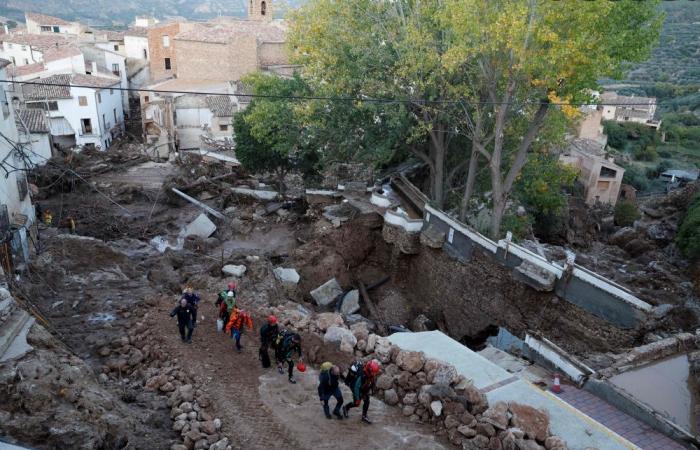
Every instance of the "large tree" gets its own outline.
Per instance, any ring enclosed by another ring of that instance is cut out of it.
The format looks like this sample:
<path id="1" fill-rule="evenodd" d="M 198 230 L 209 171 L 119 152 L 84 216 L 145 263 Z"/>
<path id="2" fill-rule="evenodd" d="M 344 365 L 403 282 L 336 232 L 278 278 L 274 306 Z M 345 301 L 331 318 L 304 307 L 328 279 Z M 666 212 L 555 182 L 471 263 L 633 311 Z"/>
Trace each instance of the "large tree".
<path id="1" fill-rule="evenodd" d="M 640 2 L 635 0 L 601 1 L 570 0 L 555 2 L 544 0 L 311 0 L 293 16 L 290 39 L 295 58 L 313 85 L 329 93 L 357 98 L 387 98 L 403 102 L 412 129 L 406 135 L 406 145 L 430 167 L 432 200 L 439 206 L 444 206 L 446 188 L 461 174 L 464 207 L 474 192 L 474 184 L 480 165 L 488 169 L 492 204 L 490 231 L 493 237 L 499 237 L 501 222 L 515 183 L 540 135 L 553 105 L 573 115 L 574 108 L 566 107 L 567 103 L 586 101 L 589 90 L 596 88 L 598 77 L 618 75 L 623 63 L 644 59 L 658 37 L 660 18 L 657 12 L 658 0 Z M 455 136 L 466 137 L 466 144 L 454 145 L 460 141 Z"/>

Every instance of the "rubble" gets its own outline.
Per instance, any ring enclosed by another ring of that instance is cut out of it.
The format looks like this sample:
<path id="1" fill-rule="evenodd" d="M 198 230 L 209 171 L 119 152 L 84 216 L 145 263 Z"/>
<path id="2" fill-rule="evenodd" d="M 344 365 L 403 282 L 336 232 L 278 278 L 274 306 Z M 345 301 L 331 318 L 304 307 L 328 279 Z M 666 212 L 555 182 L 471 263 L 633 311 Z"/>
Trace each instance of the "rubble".
<path id="1" fill-rule="evenodd" d="M 246 272 L 247 268 L 243 265 L 225 265 L 222 269 L 222 273 L 229 275 L 239 278 L 243 276 Z"/>
<path id="2" fill-rule="evenodd" d="M 343 291 L 337 280 L 333 278 L 309 293 L 318 306 L 328 306 L 335 302 L 343 293 Z"/>
<path id="3" fill-rule="evenodd" d="M 200 214 L 194 221 L 187 225 L 183 230 L 182 234 L 184 237 L 191 236 L 197 236 L 201 238 L 205 239 L 211 236 L 216 230 L 216 225 L 212 222 L 208 218 L 205 214 Z"/>
<path id="4" fill-rule="evenodd" d="M 279 267 L 274 269 L 274 273 L 278 280 L 282 282 L 295 285 L 299 283 L 300 277 L 296 270 L 291 268 L 283 268 Z"/>
<path id="5" fill-rule="evenodd" d="M 359 291 L 355 289 L 349 292 L 343 297 L 341 301 L 340 312 L 345 316 L 353 314 L 360 310 L 359 297 Z"/>

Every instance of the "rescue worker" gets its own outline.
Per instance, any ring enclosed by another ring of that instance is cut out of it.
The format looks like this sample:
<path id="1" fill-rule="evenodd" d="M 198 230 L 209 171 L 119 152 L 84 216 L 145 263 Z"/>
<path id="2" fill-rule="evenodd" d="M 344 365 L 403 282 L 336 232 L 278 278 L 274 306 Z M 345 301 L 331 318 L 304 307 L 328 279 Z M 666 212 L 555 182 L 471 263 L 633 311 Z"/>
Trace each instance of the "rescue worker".
<path id="1" fill-rule="evenodd" d="M 196 327 L 197 315 L 197 310 L 200 299 L 199 295 L 195 293 L 193 288 L 191 285 L 187 285 L 183 291 L 182 298 L 186 300 L 188 305 L 193 309 L 194 317 L 193 323 L 193 327 Z"/>
<path id="2" fill-rule="evenodd" d="M 44 224 L 48 227 L 50 227 L 52 224 L 53 216 L 50 210 L 46 210 L 43 214 L 43 218 Z"/>
<path id="3" fill-rule="evenodd" d="M 226 333 L 231 333 L 232 339 L 234 339 L 237 351 L 240 352 L 242 348 L 240 341 L 244 328 L 253 329 L 253 324 L 251 316 L 246 312 L 236 307 L 235 306 L 230 315 L 230 318 L 225 329 Z"/>
<path id="4" fill-rule="evenodd" d="M 362 422 L 368 424 L 372 424 L 367 415 L 370 402 L 370 394 L 374 391 L 376 379 L 380 371 L 380 364 L 377 360 L 373 359 L 362 365 L 361 369 L 358 370 L 356 375 L 352 373 L 353 366 L 348 372 L 348 376 L 346 376 L 346 383 L 351 388 L 353 395 L 353 401 L 346 404 L 343 408 L 343 414 L 347 419 L 349 409 L 360 406 L 362 401 Z"/>
<path id="5" fill-rule="evenodd" d="M 259 351 L 259 358 L 264 368 L 270 367 L 271 364 L 269 354 L 269 347 L 274 345 L 276 337 L 279 333 L 279 329 L 276 316 L 271 315 L 267 317 L 267 322 L 260 328 L 260 337 L 261 345 Z"/>
<path id="6" fill-rule="evenodd" d="M 221 291 L 217 296 L 216 305 L 219 309 L 219 316 L 223 321 L 224 324 L 227 324 L 231 313 L 233 309 L 236 305 L 236 286 L 234 282 L 229 282 L 226 290 Z"/>
<path id="7" fill-rule="evenodd" d="M 330 397 L 335 397 L 336 404 L 332 414 L 341 421 L 343 417 L 340 412 L 341 408 L 343 405 L 343 398 L 339 387 L 340 371 L 339 367 L 330 362 L 326 362 L 321 365 L 319 377 L 319 383 L 318 390 L 319 398 L 323 405 L 323 410 L 327 419 L 332 419 L 330 412 L 329 403 Z"/>
<path id="8" fill-rule="evenodd" d="M 296 381 L 293 376 L 294 364 L 293 355 L 296 351 L 299 357 L 299 361 L 302 361 L 301 338 L 299 334 L 287 330 L 283 330 L 277 337 L 275 343 L 275 356 L 279 373 L 284 374 L 283 366 L 286 362 L 288 366 L 288 379 L 291 384 L 296 384 Z"/>
<path id="9" fill-rule="evenodd" d="M 188 304 L 186 299 L 182 298 L 179 305 L 174 308 L 170 314 L 171 317 L 177 316 L 177 321 L 180 334 L 182 341 L 187 343 L 191 343 L 192 335 L 194 326 L 193 323 L 196 316 L 193 308 Z"/>
<path id="10" fill-rule="evenodd" d="M 69 217 L 68 220 L 68 225 L 70 232 L 70 234 L 76 234 L 76 223 L 73 217 Z"/>

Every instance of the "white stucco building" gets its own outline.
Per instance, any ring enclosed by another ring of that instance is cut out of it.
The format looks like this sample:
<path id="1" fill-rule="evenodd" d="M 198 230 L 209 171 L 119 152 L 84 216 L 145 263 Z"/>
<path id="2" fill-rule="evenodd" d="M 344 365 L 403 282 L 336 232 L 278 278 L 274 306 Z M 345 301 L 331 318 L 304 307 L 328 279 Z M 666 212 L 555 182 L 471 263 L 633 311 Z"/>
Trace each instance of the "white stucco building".
<path id="1" fill-rule="evenodd" d="M 86 68 L 85 73 L 98 76 L 103 75 L 108 75 L 118 77 L 120 81 L 119 87 L 123 89 L 127 89 L 129 85 L 127 70 L 126 59 L 123 55 L 105 48 L 97 47 L 90 45 L 82 44 L 80 48 L 85 59 Z M 128 112 L 129 108 L 128 99 L 129 95 L 122 95 L 122 109 Z M 122 92 L 126 94 L 126 91 Z"/>
<path id="2" fill-rule="evenodd" d="M 148 60 L 150 56 L 148 41 L 147 30 L 146 28 L 133 28 L 125 32 L 124 37 L 125 53 L 127 58 Z"/>
<path id="3" fill-rule="evenodd" d="M 103 149 L 109 148 L 113 139 L 124 130 L 124 118 L 122 92 L 113 88 L 119 86 L 121 79 L 112 76 L 76 74 L 61 74 L 32 80 L 55 85 L 22 85 L 22 97 L 28 109 L 41 109 L 47 111 L 52 137 L 57 144 L 64 147 L 76 146 L 94 146 Z"/>
<path id="4" fill-rule="evenodd" d="M 658 129 L 660 125 L 660 121 L 654 119 L 657 99 L 652 97 L 630 96 L 619 95 L 615 92 L 603 92 L 601 98 L 603 105 L 602 115 L 604 120 L 613 120 L 619 122 L 634 122 Z"/>
<path id="5" fill-rule="evenodd" d="M 15 110 L 15 118 L 19 141 L 29 150 L 27 155 L 33 166 L 43 166 L 52 156 L 52 141 L 48 124 L 48 120 L 46 112 L 41 109 L 32 109 L 20 108 Z"/>
<path id="6" fill-rule="evenodd" d="M 25 20 L 28 34 L 57 34 L 80 35 L 86 31 L 86 27 L 77 22 L 70 22 L 63 19 L 33 12 L 27 12 L 25 15 Z"/>
<path id="7" fill-rule="evenodd" d="M 29 260 L 29 232 L 35 221 L 34 209 L 31 202 L 28 183 L 25 170 L 13 170 L 5 176 L 0 176 L 0 242 L 9 243 L 12 253 L 12 260 L 16 263 Z M 18 142 L 18 137 L 13 109 L 3 89 L 0 89 L 0 132 L 6 139 L 0 140 L 0 160 L 17 168 L 26 169 L 24 160 L 9 142 Z M 0 59 L 0 77 L 5 80 L 6 74 L 6 68 L 11 62 Z"/>

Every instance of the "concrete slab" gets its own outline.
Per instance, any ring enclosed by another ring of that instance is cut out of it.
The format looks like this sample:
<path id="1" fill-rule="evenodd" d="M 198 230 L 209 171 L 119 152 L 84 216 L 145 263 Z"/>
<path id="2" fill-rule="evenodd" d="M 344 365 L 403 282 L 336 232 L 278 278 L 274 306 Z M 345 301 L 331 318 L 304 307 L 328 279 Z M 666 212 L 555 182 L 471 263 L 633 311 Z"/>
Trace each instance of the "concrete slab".
<path id="1" fill-rule="evenodd" d="M 183 236 L 195 235 L 204 239 L 210 237 L 216 230 L 216 226 L 206 215 L 202 213 L 192 222 L 186 226 L 183 230 Z"/>
<path id="2" fill-rule="evenodd" d="M 257 200 L 264 201 L 271 201 L 276 200 L 279 194 L 275 191 L 259 190 L 255 190 L 247 188 L 235 187 L 231 189 L 233 193 L 253 198 Z"/>
<path id="3" fill-rule="evenodd" d="M 19 358 L 23 356 L 27 353 L 33 350 L 32 346 L 27 343 L 27 336 L 31 327 L 35 322 L 35 318 L 31 317 L 24 325 L 5 352 L 0 358 L 0 363 L 13 359 Z"/>
<path id="4" fill-rule="evenodd" d="M 570 450 L 584 450 L 588 448 L 596 448 L 610 450 L 639 449 L 635 445 L 618 435 L 580 411 L 572 407 L 555 396 L 512 374 L 439 331 L 413 333 L 397 333 L 389 336 L 389 340 L 404 350 L 421 351 L 429 358 L 437 359 L 452 364 L 460 374 L 472 380 L 475 386 L 485 393 L 490 403 L 501 401 L 507 402 L 512 401 L 547 410 L 550 416 L 551 431 L 565 439 Z"/>

